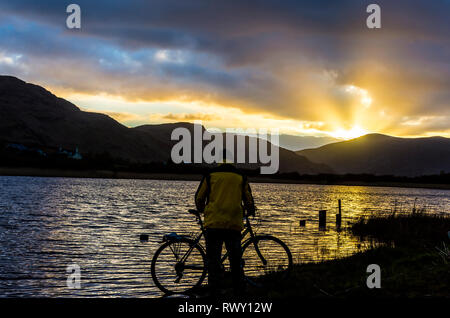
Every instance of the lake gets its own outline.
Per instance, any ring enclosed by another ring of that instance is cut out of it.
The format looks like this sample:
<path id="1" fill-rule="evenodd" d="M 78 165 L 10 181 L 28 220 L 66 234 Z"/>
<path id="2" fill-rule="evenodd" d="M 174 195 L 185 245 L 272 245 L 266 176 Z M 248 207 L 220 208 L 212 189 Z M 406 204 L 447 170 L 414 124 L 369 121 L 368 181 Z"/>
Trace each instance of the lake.
<path id="1" fill-rule="evenodd" d="M 115 297 L 160 297 L 161 293 L 154 285 L 149 271 L 152 255 L 159 245 L 164 234 L 174 232 L 181 234 L 198 233 L 198 227 L 193 216 L 187 213 L 188 209 L 194 207 L 193 197 L 199 182 L 186 181 L 133 180 L 23 177 L 0 177 L 0 297 L 88 297 L 92 296 Z M 258 233 L 272 234 L 285 241 L 291 250 L 295 262 L 313 262 L 345 256 L 368 248 L 372 243 L 362 242 L 345 231 L 337 231 L 334 223 L 338 199 L 342 199 L 343 227 L 364 215 L 381 212 L 390 213 L 393 209 L 406 211 L 414 208 L 424 208 L 429 212 L 450 212 L 450 191 L 445 190 L 354 186 L 340 186 L 256 183 L 251 185 L 258 209 L 257 216 L 253 223 Z M 81 289 L 67 289 L 67 265 L 78 264 L 81 269 Z M 318 229 L 318 213 L 319 209 L 326 209 L 328 221 L 326 229 Z M 138 237 L 144 233 L 149 235 L 149 242 L 141 242 Z M 299 220 L 306 220 L 306 227 L 300 227 Z"/>

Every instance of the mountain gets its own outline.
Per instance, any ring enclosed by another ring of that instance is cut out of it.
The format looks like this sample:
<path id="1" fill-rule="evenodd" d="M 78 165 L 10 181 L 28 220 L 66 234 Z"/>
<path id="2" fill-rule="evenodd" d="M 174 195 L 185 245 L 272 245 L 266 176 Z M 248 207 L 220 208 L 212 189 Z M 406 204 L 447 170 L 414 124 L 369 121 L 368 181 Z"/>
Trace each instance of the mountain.
<path id="1" fill-rule="evenodd" d="M 292 151 L 298 151 L 306 149 L 315 148 L 328 144 L 341 141 L 341 140 L 336 138 L 330 137 L 301 136 L 292 135 L 284 134 L 279 135 L 279 146 Z"/>
<path id="2" fill-rule="evenodd" d="M 369 134 L 352 140 L 334 143 L 317 148 L 298 151 L 297 154 L 304 156 L 313 162 L 326 164 L 338 173 L 342 174 L 347 173 L 359 174 L 363 173 L 381 175 L 412 176 L 439 174 L 441 171 L 450 172 L 450 139 L 442 137 L 412 138 L 401 138 L 388 136 L 380 134 Z"/>
<path id="3" fill-rule="evenodd" d="M 99 154 L 107 152 L 115 157 L 127 160 L 150 161 L 163 160 L 158 151 L 159 143 L 150 136 L 136 133 L 104 114 L 85 112 L 66 100 L 57 97 L 42 87 L 24 82 L 14 77 L 6 76 L 0 76 L 0 138 L 5 141 L 26 144 L 73 149 L 77 146 L 82 153 L 95 153 Z"/>
<path id="4" fill-rule="evenodd" d="M 148 125 L 132 128 L 127 127 L 104 114 L 82 111 L 75 105 L 54 95 L 42 87 L 28 83 L 11 76 L 0 76 L 0 141 L 7 144 L 14 143 L 37 147 L 47 147 L 73 149 L 78 148 L 81 154 L 102 154 L 107 153 L 112 157 L 138 163 L 165 162 L 169 159 L 172 146 L 175 142 L 170 140 L 171 131 L 177 127 L 183 127 L 192 131 L 194 126 L 189 123 L 179 123 L 156 125 Z M 333 171 L 328 167 L 322 164 L 316 164 L 286 149 L 280 148 L 280 172 L 294 172 L 314 174 Z"/>
<path id="5" fill-rule="evenodd" d="M 279 172 L 284 173 L 293 172 L 297 172 L 301 174 L 307 174 L 330 173 L 334 172 L 329 167 L 323 164 L 317 164 L 312 162 L 306 158 L 298 155 L 294 152 L 280 147 L 274 147 L 279 150 Z M 194 124 L 188 123 L 169 123 L 171 124 L 148 125 L 142 125 L 131 129 L 150 134 L 159 141 L 167 144 L 170 150 L 177 141 L 171 141 L 171 134 L 174 129 L 180 127 L 188 129 L 193 137 L 194 135 Z M 251 137 L 245 136 L 245 148 L 246 158 L 248 158 L 249 151 L 249 147 L 251 140 L 255 140 L 257 145 L 258 141 L 256 137 Z M 247 168 L 256 168 L 260 166 L 260 164 L 249 164 L 241 165 L 237 164 L 238 167 Z M 225 138 L 233 137 L 237 136 L 234 134 L 220 134 L 225 145 Z M 235 152 L 237 149 L 237 140 L 236 137 L 234 142 Z M 266 141 L 268 144 L 268 149 L 270 149 L 270 143 Z M 203 146 L 205 146 L 207 142 L 203 141 Z M 206 129 L 202 126 L 202 132 Z M 193 145 L 193 139 L 190 144 Z M 167 153 L 171 153 L 169 149 Z M 192 149 L 190 153 L 194 153 Z"/>

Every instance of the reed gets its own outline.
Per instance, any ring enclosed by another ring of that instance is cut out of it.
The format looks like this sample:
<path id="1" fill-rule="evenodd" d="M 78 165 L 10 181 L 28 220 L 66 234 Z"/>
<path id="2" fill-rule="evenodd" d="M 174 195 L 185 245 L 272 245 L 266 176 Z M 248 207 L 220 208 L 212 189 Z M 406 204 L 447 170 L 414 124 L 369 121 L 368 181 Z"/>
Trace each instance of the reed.
<path id="1" fill-rule="evenodd" d="M 427 213 L 425 209 L 416 209 L 415 207 L 408 213 L 395 209 L 389 214 L 384 213 L 361 217 L 358 221 L 351 226 L 350 231 L 363 239 L 372 238 L 378 241 L 388 243 L 393 243 L 396 245 L 405 245 L 412 246 L 430 243 L 434 244 L 448 240 L 448 231 L 450 231 L 450 214 L 439 213 Z"/>

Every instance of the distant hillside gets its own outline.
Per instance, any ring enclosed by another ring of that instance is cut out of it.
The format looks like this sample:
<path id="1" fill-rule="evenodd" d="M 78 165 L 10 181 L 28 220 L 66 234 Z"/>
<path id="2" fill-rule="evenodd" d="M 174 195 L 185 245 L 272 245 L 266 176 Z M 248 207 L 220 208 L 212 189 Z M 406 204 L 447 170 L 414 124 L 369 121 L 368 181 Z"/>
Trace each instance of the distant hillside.
<path id="1" fill-rule="evenodd" d="M 377 134 L 369 134 L 358 138 L 347 141 L 334 143 L 315 149 L 309 149 L 296 152 L 314 162 L 326 164 L 338 173 L 350 173 L 359 174 L 363 173 L 381 175 L 413 176 L 438 174 L 442 171 L 450 172 L 450 139 L 441 137 L 417 138 L 400 138 Z"/>
<path id="2" fill-rule="evenodd" d="M 281 134 L 279 137 L 279 146 L 292 151 L 298 151 L 306 149 L 315 148 L 328 144 L 336 142 L 343 141 L 332 137 L 326 137 L 304 136 L 299 136 L 293 135 Z"/>
<path id="3" fill-rule="evenodd" d="M 81 111 L 78 107 L 67 101 L 54 95 L 42 87 L 27 83 L 12 76 L 0 76 L 0 142 L 21 144 L 36 147 L 61 147 L 73 150 L 77 147 L 82 155 L 108 153 L 111 157 L 137 163 L 164 162 L 169 161 L 171 148 L 174 142 L 170 140 L 170 134 L 175 127 L 185 127 L 193 130 L 193 124 L 185 123 L 180 123 L 157 125 L 149 125 L 133 128 L 128 128 L 104 114 Z M 314 174 L 332 172 L 330 168 L 322 164 L 315 164 L 291 151 L 280 148 L 280 172 L 294 172 Z"/>
<path id="4" fill-rule="evenodd" d="M 330 173 L 334 172 L 329 167 L 323 164 L 317 164 L 312 162 L 306 158 L 298 155 L 294 152 L 280 147 L 276 147 L 279 151 L 279 159 L 280 161 L 279 172 L 283 173 L 286 172 L 297 172 L 301 174 L 307 174 Z M 178 141 L 171 141 L 171 134 L 174 129 L 178 127 L 186 128 L 190 131 L 192 136 L 194 135 L 194 124 L 188 123 L 169 123 L 171 124 L 149 125 L 145 125 L 132 128 L 135 130 L 142 132 L 146 132 L 159 141 L 168 145 L 170 149 Z M 248 146 L 250 144 L 249 139 L 254 139 L 254 137 L 246 137 L 246 158 L 248 158 L 249 149 Z M 260 165 L 252 164 L 254 165 L 237 165 L 243 168 L 256 168 Z M 235 148 L 237 143 L 235 139 Z M 205 140 L 203 146 L 207 143 Z M 206 128 L 202 127 L 202 131 Z"/>

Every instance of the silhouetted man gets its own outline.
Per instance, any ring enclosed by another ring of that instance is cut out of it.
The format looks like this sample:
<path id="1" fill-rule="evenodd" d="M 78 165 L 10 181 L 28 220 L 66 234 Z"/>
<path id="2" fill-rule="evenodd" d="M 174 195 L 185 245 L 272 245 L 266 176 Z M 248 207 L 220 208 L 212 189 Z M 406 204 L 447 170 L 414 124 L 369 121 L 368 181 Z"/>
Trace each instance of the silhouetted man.
<path id="1" fill-rule="evenodd" d="M 245 209 L 249 215 L 254 215 L 255 208 L 251 190 L 246 177 L 233 165 L 226 162 L 226 151 L 224 150 L 223 154 L 224 158 L 224 162 L 210 171 L 202 180 L 196 193 L 195 200 L 197 210 L 204 213 L 204 219 L 206 231 L 206 246 L 208 263 L 209 279 L 209 287 L 214 295 L 217 291 L 220 279 L 221 267 L 220 261 L 223 243 L 225 243 L 229 256 L 234 291 L 238 293 L 242 293 L 241 244 L 241 232 L 243 228 L 243 219 Z"/>

